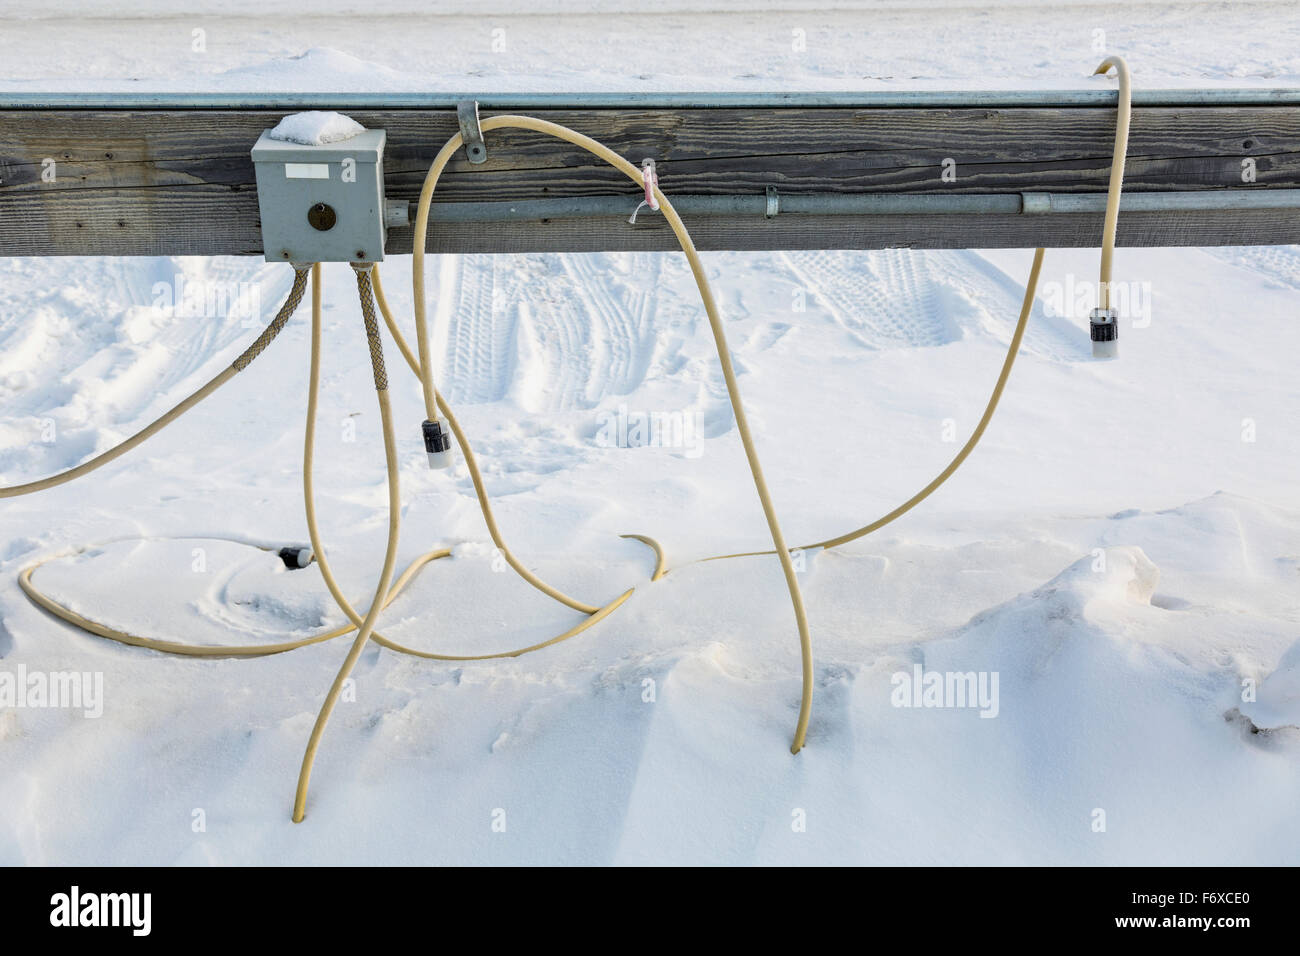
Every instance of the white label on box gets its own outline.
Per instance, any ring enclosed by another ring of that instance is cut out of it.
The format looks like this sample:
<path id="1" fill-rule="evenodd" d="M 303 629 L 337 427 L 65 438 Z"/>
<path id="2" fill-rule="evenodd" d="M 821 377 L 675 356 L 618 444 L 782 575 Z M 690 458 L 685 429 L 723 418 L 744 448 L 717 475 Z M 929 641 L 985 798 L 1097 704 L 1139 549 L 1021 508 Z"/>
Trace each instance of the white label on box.
<path id="1" fill-rule="evenodd" d="M 329 179 L 329 164 L 321 163 L 285 163 L 286 178 L 297 179 Z"/>

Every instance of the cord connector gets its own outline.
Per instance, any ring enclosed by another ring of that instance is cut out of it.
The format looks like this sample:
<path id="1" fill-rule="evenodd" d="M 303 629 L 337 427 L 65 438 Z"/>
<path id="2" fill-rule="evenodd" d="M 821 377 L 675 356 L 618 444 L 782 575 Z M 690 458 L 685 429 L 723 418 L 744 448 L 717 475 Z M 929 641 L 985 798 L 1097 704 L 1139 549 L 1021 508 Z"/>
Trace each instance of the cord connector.
<path id="1" fill-rule="evenodd" d="M 429 463 L 431 469 L 445 469 L 451 466 L 453 459 L 450 435 L 443 428 L 441 421 L 433 421 L 425 420 L 422 426 L 423 436 Z"/>
<path id="2" fill-rule="evenodd" d="M 288 570 L 294 570 L 304 568 L 310 565 L 314 559 L 314 551 L 310 548 L 289 546 L 279 549 L 278 555 Z"/>
<path id="3" fill-rule="evenodd" d="M 1090 315 L 1090 335 L 1092 343 L 1092 353 L 1094 358 L 1116 358 L 1118 353 L 1118 312 L 1112 308 L 1094 308 Z"/>

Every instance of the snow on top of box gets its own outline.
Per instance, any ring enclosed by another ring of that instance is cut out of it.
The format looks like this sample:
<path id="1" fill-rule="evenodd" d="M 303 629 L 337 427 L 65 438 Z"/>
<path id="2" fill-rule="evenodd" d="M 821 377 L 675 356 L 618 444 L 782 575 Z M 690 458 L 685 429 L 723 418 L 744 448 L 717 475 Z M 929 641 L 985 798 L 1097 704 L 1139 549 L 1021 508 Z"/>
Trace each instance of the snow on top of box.
<path id="1" fill-rule="evenodd" d="M 350 139 L 365 131 L 365 127 L 349 117 L 337 112 L 327 111 L 306 111 L 285 116 L 269 134 L 273 139 L 306 145 L 320 146 Z"/>

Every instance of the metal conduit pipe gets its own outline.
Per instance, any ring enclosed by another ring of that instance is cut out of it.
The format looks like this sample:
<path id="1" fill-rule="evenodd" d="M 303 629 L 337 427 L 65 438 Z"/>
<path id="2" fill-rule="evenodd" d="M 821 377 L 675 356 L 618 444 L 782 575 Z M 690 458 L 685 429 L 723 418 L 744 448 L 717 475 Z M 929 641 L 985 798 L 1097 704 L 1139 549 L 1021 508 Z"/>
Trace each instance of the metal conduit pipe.
<path id="1" fill-rule="evenodd" d="M 764 195 L 679 195 L 674 205 L 681 214 L 690 216 L 749 215 L 771 218 L 775 215 L 962 215 L 1103 214 L 1108 196 L 1104 193 L 1055 193 L 1035 192 L 980 195 L 811 194 L 780 194 L 772 191 Z M 627 195 L 529 200 L 516 202 L 449 202 L 432 204 L 430 219 L 435 222 L 493 222 L 552 219 L 627 218 L 636 202 Z M 1123 194 L 1120 203 L 1121 213 L 1300 208 L 1300 189 L 1267 188 L 1254 190 L 1231 189 Z M 409 225 L 416 204 L 392 200 L 388 213 L 389 226 Z"/>

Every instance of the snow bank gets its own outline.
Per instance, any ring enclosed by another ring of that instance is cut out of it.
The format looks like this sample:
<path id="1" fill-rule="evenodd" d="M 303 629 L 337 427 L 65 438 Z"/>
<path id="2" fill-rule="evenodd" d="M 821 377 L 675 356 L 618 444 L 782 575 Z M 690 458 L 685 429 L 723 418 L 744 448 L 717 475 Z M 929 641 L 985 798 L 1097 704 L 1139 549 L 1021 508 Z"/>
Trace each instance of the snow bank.
<path id="1" fill-rule="evenodd" d="M 1259 729 L 1272 730 L 1288 729 L 1300 733 L 1300 641 L 1296 641 L 1286 653 L 1272 672 L 1259 686 L 1257 699 L 1243 703 L 1239 710 Z"/>

